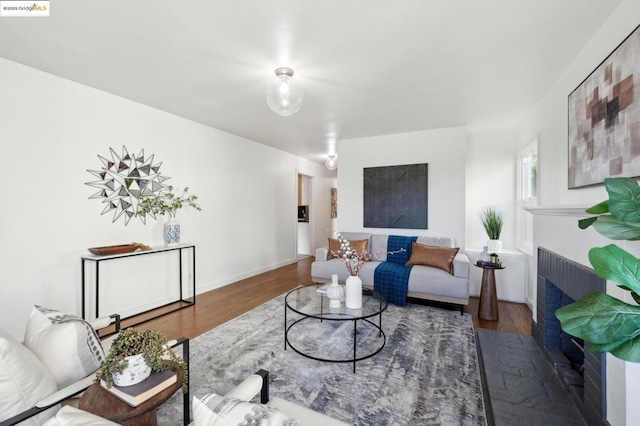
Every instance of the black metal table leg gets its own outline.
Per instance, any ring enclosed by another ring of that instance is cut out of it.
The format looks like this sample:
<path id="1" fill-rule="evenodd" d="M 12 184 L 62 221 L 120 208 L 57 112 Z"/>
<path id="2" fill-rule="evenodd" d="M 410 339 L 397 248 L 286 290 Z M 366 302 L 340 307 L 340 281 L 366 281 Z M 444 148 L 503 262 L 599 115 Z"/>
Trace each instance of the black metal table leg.
<path id="1" fill-rule="evenodd" d="M 354 375 L 356 371 L 356 358 L 357 360 L 356 351 L 357 344 L 356 346 L 357 336 L 357 320 L 354 320 L 354 352 L 353 371 Z"/>

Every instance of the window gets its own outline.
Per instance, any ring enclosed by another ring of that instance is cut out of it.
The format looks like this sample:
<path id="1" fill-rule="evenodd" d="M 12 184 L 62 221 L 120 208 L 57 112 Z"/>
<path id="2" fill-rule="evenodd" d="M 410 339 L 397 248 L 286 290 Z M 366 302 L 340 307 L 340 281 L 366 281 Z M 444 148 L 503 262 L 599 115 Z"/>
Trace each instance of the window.
<path id="1" fill-rule="evenodd" d="M 537 205 L 537 194 L 539 178 L 539 174 L 537 148 L 537 138 L 524 148 L 518 155 L 518 222 L 517 227 L 518 245 L 521 250 L 530 255 L 533 255 L 533 215 L 525 209 Z"/>

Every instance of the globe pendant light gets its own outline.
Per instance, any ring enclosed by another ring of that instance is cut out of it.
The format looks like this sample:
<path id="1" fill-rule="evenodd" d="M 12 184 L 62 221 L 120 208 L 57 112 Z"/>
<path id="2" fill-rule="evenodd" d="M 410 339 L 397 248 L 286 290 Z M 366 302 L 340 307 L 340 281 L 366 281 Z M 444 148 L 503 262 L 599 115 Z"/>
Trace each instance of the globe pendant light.
<path id="1" fill-rule="evenodd" d="M 334 170 L 337 168 L 337 164 L 336 155 L 334 154 L 330 154 L 328 157 L 328 158 L 325 163 L 325 167 L 329 170 Z"/>
<path id="2" fill-rule="evenodd" d="M 266 99 L 269 106 L 275 113 L 284 116 L 289 116 L 298 112 L 301 107 L 303 100 L 303 92 L 302 88 L 296 81 L 292 79 L 294 73 L 292 69 L 284 67 L 280 67 L 275 70 L 275 74 L 277 78 L 273 79 L 268 85 L 266 92 Z"/>

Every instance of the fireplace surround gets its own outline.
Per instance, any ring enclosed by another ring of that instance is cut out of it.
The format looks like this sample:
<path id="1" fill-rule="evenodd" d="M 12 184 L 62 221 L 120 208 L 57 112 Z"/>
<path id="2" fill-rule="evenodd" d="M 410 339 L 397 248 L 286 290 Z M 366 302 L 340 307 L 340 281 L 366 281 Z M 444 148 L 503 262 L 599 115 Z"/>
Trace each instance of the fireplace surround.
<path id="1" fill-rule="evenodd" d="M 537 321 L 532 323 L 532 333 L 535 340 L 555 368 L 558 375 L 562 380 L 573 401 L 589 425 L 606 425 L 606 355 L 602 353 L 592 353 L 584 350 L 584 360 L 576 359 L 575 350 L 582 342 L 563 333 L 555 313 L 558 308 L 591 293 L 606 291 L 606 280 L 597 276 L 593 270 L 541 247 L 538 250 L 537 303 Z M 573 355 L 567 356 L 567 346 L 573 346 Z M 589 344 L 585 342 L 584 347 L 588 348 Z M 563 340 L 565 349 L 563 353 Z"/>

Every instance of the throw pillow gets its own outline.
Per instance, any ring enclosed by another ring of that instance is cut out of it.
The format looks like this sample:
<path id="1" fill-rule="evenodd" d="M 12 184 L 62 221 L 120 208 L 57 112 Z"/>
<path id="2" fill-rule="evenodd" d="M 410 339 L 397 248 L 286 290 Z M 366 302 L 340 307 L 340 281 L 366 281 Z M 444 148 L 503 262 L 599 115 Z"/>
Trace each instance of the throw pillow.
<path id="1" fill-rule="evenodd" d="M 225 398 L 215 394 L 211 394 L 200 399 L 193 397 L 193 421 L 194 426 L 209 426 L 213 425 L 228 426 L 256 424 L 263 426 L 273 426 L 277 425 L 288 426 L 303 426 L 298 421 L 289 417 L 275 408 L 262 404 L 257 404 L 243 401 L 231 398 Z"/>
<path id="2" fill-rule="evenodd" d="M 422 265 L 436 267 L 441 269 L 453 275 L 453 260 L 460 248 L 450 248 L 424 245 L 417 243 L 413 243 L 411 256 L 405 265 Z"/>
<path id="3" fill-rule="evenodd" d="M 340 257 L 339 253 L 341 248 L 340 243 L 338 239 L 329 238 L 329 250 L 327 256 L 327 260 Z M 368 252 L 368 240 L 366 239 L 364 240 L 355 240 L 349 241 L 350 246 L 359 254 Z"/>
<path id="4" fill-rule="evenodd" d="M 40 360 L 50 371 L 59 388 L 69 385 L 95 372 L 102 364 L 105 358 L 102 346 L 94 329 L 85 321 L 75 316 L 65 314 L 36 305 L 32 310 L 25 333 L 24 343 Z"/>
<path id="5" fill-rule="evenodd" d="M 42 364 L 36 356 L 7 332 L 0 328 L 0 422 L 31 408 L 41 399 L 57 391 L 57 386 L 46 367 Z M 20 424 L 27 426 L 37 426 L 43 424 L 45 420 L 53 415 L 57 407 L 53 408 Z"/>

